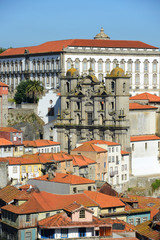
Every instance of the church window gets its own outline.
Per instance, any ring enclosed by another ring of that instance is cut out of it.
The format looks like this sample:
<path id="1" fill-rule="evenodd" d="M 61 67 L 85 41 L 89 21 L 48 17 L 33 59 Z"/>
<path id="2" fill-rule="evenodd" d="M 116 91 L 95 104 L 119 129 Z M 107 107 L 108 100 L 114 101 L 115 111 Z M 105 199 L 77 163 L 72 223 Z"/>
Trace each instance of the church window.
<path id="1" fill-rule="evenodd" d="M 115 90 L 115 82 L 113 80 L 111 83 L 111 91 L 114 92 Z"/>
<path id="2" fill-rule="evenodd" d="M 66 90 L 68 94 L 70 91 L 70 86 L 68 82 L 66 84 Z"/>
<path id="3" fill-rule="evenodd" d="M 83 63 L 83 71 L 87 71 L 87 60 L 84 60 Z"/>
<path id="4" fill-rule="evenodd" d="M 135 71 L 138 72 L 140 71 L 140 61 L 138 59 L 135 63 Z"/>
<path id="5" fill-rule="evenodd" d="M 144 77 L 144 85 L 148 85 L 149 84 L 148 79 L 148 74 L 145 74 Z"/>
<path id="6" fill-rule="evenodd" d="M 135 79 L 135 83 L 136 85 L 140 84 L 140 78 L 139 74 L 136 74 Z"/>
<path id="7" fill-rule="evenodd" d="M 116 59 L 114 59 L 113 62 L 113 68 L 116 68 L 117 63 L 118 65 L 118 60 Z"/>
<path id="8" fill-rule="evenodd" d="M 157 85 L 157 75 L 155 73 L 153 76 L 153 81 L 152 79 L 153 85 Z"/>
<path id="9" fill-rule="evenodd" d="M 126 89 L 124 88 L 126 88 L 126 84 L 124 82 L 123 85 L 123 92 L 124 94 Z"/>
<path id="10" fill-rule="evenodd" d="M 69 102 L 66 102 L 66 109 L 69 109 Z"/>
<path id="11" fill-rule="evenodd" d="M 122 68 L 125 72 L 125 60 L 123 58 L 120 63 L 120 68 Z"/>
<path id="12" fill-rule="evenodd" d="M 88 125 L 92 125 L 92 113 L 89 113 L 87 114 L 88 118 Z"/>
<path id="13" fill-rule="evenodd" d="M 106 63 L 106 72 L 110 72 L 110 60 L 107 60 Z"/>
<path id="14" fill-rule="evenodd" d="M 101 71 L 99 72 L 103 71 L 103 64 L 102 60 L 99 60 L 98 65 L 98 71 Z"/>
<path id="15" fill-rule="evenodd" d="M 111 102 L 111 110 L 114 110 L 114 102 Z"/>
<path id="16" fill-rule="evenodd" d="M 147 59 L 144 63 L 144 72 L 147 72 L 148 70 L 148 63 Z"/>
<path id="17" fill-rule="evenodd" d="M 104 110 L 104 102 L 102 102 L 104 101 L 100 102 L 100 110 Z"/>
<path id="18" fill-rule="evenodd" d="M 77 59 L 75 62 L 75 67 L 78 71 L 79 69 L 79 61 Z"/>
<path id="19" fill-rule="evenodd" d="M 77 102 L 77 109 L 80 110 L 80 102 Z"/>
<path id="20" fill-rule="evenodd" d="M 153 72 L 157 72 L 157 60 L 154 60 L 153 63 L 152 67 L 153 71 Z"/>
<path id="21" fill-rule="evenodd" d="M 129 60 L 128 63 L 127 68 L 128 72 L 132 72 L 132 60 Z"/>

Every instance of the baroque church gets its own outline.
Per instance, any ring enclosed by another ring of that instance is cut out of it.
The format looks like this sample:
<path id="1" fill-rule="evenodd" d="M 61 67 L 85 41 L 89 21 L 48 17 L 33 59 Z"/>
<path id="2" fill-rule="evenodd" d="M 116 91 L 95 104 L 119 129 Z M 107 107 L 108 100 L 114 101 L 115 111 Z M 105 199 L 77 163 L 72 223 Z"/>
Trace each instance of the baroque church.
<path id="1" fill-rule="evenodd" d="M 72 67 L 72 68 L 68 70 L 65 76 L 61 76 L 61 112 L 59 112 L 56 125 L 58 137 L 58 141 L 61 142 L 61 149 L 70 152 L 70 150 L 76 147 L 76 143 L 95 139 L 99 140 L 100 139 L 120 143 L 124 149 L 128 151 L 130 149 L 129 112 L 129 82 L 130 76 L 124 73 L 123 69 L 118 66 L 112 70 L 110 74 L 107 74 L 104 81 L 99 81 L 96 76 L 95 76 L 91 67 L 87 76 L 80 76 L 78 70 Z"/>

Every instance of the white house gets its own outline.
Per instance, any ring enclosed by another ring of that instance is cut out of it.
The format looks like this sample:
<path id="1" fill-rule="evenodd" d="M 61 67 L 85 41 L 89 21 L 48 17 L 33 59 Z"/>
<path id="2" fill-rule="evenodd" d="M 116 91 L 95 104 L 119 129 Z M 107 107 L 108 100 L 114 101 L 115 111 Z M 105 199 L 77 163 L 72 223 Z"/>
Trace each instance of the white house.
<path id="1" fill-rule="evenodd" d="M 0 138 L 0 157 L 12 157 L 13 155 L 13 149 L 14 147 L 12 142 L 6 139 L 2 138 Z"/>
<path id="2" fill-rule="evenodd" d="M 73 64 L 75 68 L 79 70 L 80 74 L 87 74 L 91 63 L 91 66 L 97 78 L 101 80 L 119 63 L 121 68 L 123 68 L 125 72 L 131 74 L 130 87 L 130 93 L 133 95 L 147 91 L 151 93 L 159 95 L 159 62 L 160 54 L 158 48 L 139 41 L 117 40 L 111 40 L 104 32 L 102 27 L 100 33 L 95 36 L 95 39 L 76 39 L 53 41 L 47 42 L 37 46 L 17 48 L 11 48 L 0 54 L 0 81 L 5 82 L 11 89 L 15 89 L 20 82 L 25 79 L 35 79 L 41 81 L 46 89 L 54 88 L 55 89 L 60 87 L 60 73 L 65 74 L 72 64 Z"/>
<path id="3" fill-rule="evenodd" d="M 38 152 L 41 153 L 55 153 L 60 152 L 60 143 L 58 142 L 56 142 L 48 140 L 42 139 L 37 139 L 39 140 L 29 141 L 30 140 L 23 141 L 24 147 L 24 152 L 27 153 L 33 154 Z"/>
<path id="4" fill-rule="evenodd" d="M 159 163 L 160 155 L 160 137 L 159 137 L 155 135 L 143 135 L 139 136 L 132 136 L 131 139 L 131 149 L 132 155 L 131 153 L 132 163 L 132 174 L 135 175 L 150 175 L 159 174 L 160 172 L 160 161 Z"/>
<path id="5" fill-rule="evenodd" d="M 54 91 L 52 89 L 48 90 L 42 98 L 40 98 L 38 103 L 37 112 L 38 115 L 44 122 L 46 124 L 51 121 L 52 121 L 57 118 L 58 110 L 58 108 L 60 112 L 60 100 L 59 93 Z"/>

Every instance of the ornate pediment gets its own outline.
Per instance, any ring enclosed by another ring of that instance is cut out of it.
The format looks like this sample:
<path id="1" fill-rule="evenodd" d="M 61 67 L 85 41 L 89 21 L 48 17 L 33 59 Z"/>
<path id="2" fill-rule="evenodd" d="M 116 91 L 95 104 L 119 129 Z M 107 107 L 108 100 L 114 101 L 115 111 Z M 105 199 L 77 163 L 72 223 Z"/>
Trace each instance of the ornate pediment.
<path id="1" fill-rule="evenodd" d="M 87 106 L 93 106 L 93 103 L 92 102 L 88 102 L 84 105 Z"/>

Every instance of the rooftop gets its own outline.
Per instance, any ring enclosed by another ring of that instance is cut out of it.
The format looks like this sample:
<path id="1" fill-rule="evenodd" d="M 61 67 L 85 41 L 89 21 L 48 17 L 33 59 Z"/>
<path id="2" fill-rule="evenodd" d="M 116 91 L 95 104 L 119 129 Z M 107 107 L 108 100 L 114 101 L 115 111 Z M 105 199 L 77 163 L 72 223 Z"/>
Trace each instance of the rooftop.
<path id="1" fill-rule="evenodd" d="M 40 147 L 49 146 L 60 145 L 60 143 L 59 142 L 49 141 L 51 140 L 37 139 L 39 140 L 29 141 L 23 141 L 24 146 L 27 147 Z"/>
<path id="2" fill-rule="evenodd" d="M 150 103 L 155 102 L 160 102 L 160 97 L 146 92 L 144 93 L 142 93 L 132 97 L 130 97 L 130 100 L 148 100 Z"/>
<path id="3" fill-rule="evenodd" d="M 89 179 L 74 175 L 70 174 L 60 173 L 55 173 L 55 176 L 50 180 L 48 180 L 48 174 L 44 175 L 40 177 L 34 178 L 36 180 L 47 181 L 54 182 L 63 183 L 75 185 L 84 184 L 92 184 L 96 182 L 94 181 Z"/>
<path id="4" fill-rule="evenodd" d="M 2 82 L 0 82 L 0 87 L 8 87 L 8 85 Z"/>
<path id="5" fill-rule="evenodd" d="M 10 127 L 0 127 L 0 132 L 15 132 L 19 133 L 23 131 L 19 130 L 18 130 L 14 128 Z"/>
<path id="6" fill-rule="evenodd" d="M 106 152 L 108 151 L 104 149 L 93 144 L 94 143 L 87 142 L 74 149 L 71 151 L 80 151 L 84 152 L 82 151 L 87 152 L 96 152 L 101 153 L 102 152 Z"/>
<path id="7" fill-rule="evenodd" d="M 125 204 L 123 203 L 122 202 L 119 198 L 108 195 L 98 192 L 88 191 L 84 191 L 84 194 L 97 203 L 100 207 L 101 208 L 119 207 L 125 207 Z"/>
<path id="8" fill-rule="evenodd" d="M 136 226 L 136 231 L 143 236 L 147 237 L 145 238 L 148 239 L 159 240 L 160 238 L 160 232 L 157 231 L 151 228 L 152 222 L 153 221 L 146 221 L 146 222 L 139 224 Z"/>
<path id="9" fill-rule="evenodd" d="M 121 145 L 119 143 L 107 141 L 105 140 L 92 140 L 90 141 L 82 142 L 82 144 L 88 143 L 95 144 L 104 144 L 110 146 L 116 146 Z"/>
<path id="10" fill-rule="evenodd" d="M 71 39 L 67 40 L 51 41 L 35 46 L 16 48 L 10 48 L 0 54 L 0 57 L 6 56 L 19 55 L 24 55 L 26 50 L 30 53 L 29 54 L 47 53 L 56 52 L 60 52 L 65 48 L 70 47 L 68 46 L 75 47 L 84 47 L 111 48 L 133 48 L 138 49 L 136 48 L 145 49 L 158 49 L 158 48 L 147 44 L 140 41 L 119 40 L 105 40 L 99 39 L 101 40 L 95 39 Z"/>
<path id="11" fill-rule="evenodd" d="M 160 140 L 160 137 L 159 137 L 155 135 L 140 135 L 138 136 L 134 136 L 130 137 L 130 140 L 131 142 L 144 141 L 159 140 Z"/>
<path id="12" fill-rule="evenodd" d="M 0 199 L 5 202 L 8 203 L 13 200 L 14 200 L 14 199 L 20 191 L 16 188 L 16 187 L 12 186 L 9 185 L 5 187 L 0 190 Z"/>
<path id="13" fill-rule="evenodd" d="M 10 146 L 14 144 L 10 141 L 4 138 L 0 138 L 0 146 Z"/>
<path id="14" fill-rule="evenodd" d="M 155 109 L 155 111 L 158 107 L 148 105 L 144 105 L 137 103 L 129 103 L 129 110 L 145 110 L 149 109 L 147 110 L 151 109 Z"/>
<path id="15" fill-rule="evenodd" d="M 92 164 L 93 164 L 97 163 L 93 160 L 82 155 L 72 155 L 73 159 L 73 165 L 76 166 L 81 166 L 79 167 L 83 166 L 86 166 Z"/>

